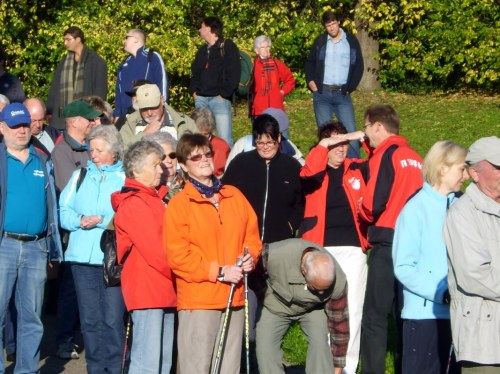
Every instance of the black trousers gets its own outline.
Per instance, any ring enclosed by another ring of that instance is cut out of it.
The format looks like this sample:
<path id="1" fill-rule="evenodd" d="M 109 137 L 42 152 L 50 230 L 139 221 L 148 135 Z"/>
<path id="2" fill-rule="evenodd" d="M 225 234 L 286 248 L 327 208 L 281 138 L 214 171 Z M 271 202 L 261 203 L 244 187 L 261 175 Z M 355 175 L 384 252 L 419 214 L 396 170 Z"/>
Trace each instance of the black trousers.
<path id="1" fill-rule="evenodd" d="M 397 336 L 395 358 L 395 374 L 401 374 L 401 328 L 400 309 L 398 301 L 398 289 L 394 274 L 392 256 L 392 245 L 384 243 L 374 245 L 368 259 L 368 266 L 367 285 L 364 304 L 362 321 L 361 352 L 362 374 L 384 374 L 387 347 L 388 327 L 388 318 L 392 311 L 396 321 Z"/>

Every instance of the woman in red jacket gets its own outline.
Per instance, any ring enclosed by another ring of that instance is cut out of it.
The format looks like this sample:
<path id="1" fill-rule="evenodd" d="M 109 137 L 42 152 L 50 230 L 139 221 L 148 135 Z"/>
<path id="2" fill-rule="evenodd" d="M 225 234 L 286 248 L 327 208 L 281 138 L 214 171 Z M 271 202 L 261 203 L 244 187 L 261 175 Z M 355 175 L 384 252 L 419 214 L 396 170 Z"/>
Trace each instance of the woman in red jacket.
<path id="1" fill-rule="evenodd" d="M 349 145 L 349 141 L 364 139 L 364 133 L 360 131 L 348 134 L 346 128 L 339 122 L 329 122 L 319 128 L 319 143 L 310 152 L 300 174 L 306 196 L 305 215 L 301 228 L 302 238 L 312 241 L 325 247 L 336 259 L 346 274 L 349 286 L 348 291 L 349 318 L 350 336 L 344 373 L 354 374 L 358 363 L 360 340 L 361 321 L 367 273 L 366 256 L 364 252 L 367 248 L 366 228 L 358 218 L 357 209 L 358 201 L 365 188 L 364 167 L 368 167 L 366 161 L 346 158 Z"/>
<path id="2" fill-rule="evenodd" d="M 165 155 L 161 146 L 155 142 L 147 141 L 140 141 L 131 145 L 126 154 L 123 161 L 126 178 L 122 191 L 112 194 L 112 205 L 116 212 L 114 222 L 116 228 L 118 260 L 123 262 L 121 281 L 123 295 L 127 309 L 131 312 L 133 324 L 133 339 L 129 374 L 149 372 L 162 373 L 170 373 L 174 331 L 174 316 L 177 303 L 171 270 L 165 257 L 162 242 L 162 223 L 165 207 L 162 199 L 168 190 L 164 185 L 157 191 L 162 174 L 162 161 Z"/>
<path id="3" fill-rule="evenodd" d="M 270 107 L 281 109 L 284 111 L 284 96 L 288 95 L 295 87 L 295 79 L 290 69 L 282 62 L 271 55 L 271 39 L 265 35 L 261 35 L 254 39 L 254 49 L 257 55 L 254 62 L 253 77 L 253 81 L 250 88 L 250 97 L 251 105 L 250 112 L 251 118 L 259 115 L 266 109 Z"/>

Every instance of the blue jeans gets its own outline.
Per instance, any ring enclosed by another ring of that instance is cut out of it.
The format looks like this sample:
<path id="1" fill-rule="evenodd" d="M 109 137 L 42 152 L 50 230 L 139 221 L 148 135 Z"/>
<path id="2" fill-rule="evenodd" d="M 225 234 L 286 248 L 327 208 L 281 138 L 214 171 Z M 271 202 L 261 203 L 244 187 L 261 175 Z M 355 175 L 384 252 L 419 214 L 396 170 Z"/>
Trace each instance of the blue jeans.
<path id="1" fill-rule="evenodd" d="M 133 331 L 133 339 L 131 351 L 131 361 L 129 369 L 129 374 L 149 373 L 154 374 L 169 374 L 171 369 L 174 331 L 174 317 L 175 313 L 173 309 L 144 309 L 132 311 Z"/>
<path id="2" fill-rule="evenodd" d="M 78 302 L 81 330 L 84 342 L 87 370 L 89 374 L 101 374 L 105 372 L 109 374 L 120 374 L 124 343 L 124 319 L 125 307 L 120 287 L 105 288 L 103 278 L 103 266 L 95 266 L 72 264 L 71 268 L 73 275 Z"/>
<path id="3" fill-rule="evenodd" d="M 337 119 L 337 120 L 343 124 L 348 132 L 356 131 L 354 110 L 350 94 L 344 94 L 340 91 L 335 91 L 324 89 L 323 90 L 322 94 L 317 91 L 313 93 L 313 102 L 316 121 L 318 127 L 327 122 L 332 121 L 334 113 Z M 351 158 L 360 158 L 360 145 L 359 141 L 351 141 L 347 156 Z"/>
<path id="4" fill-rule="evenodd" d="M 16 308 L 18 313 L 17 320 L 17 338 L 16 361 L 14 373 L 39 373 L 38 367 L 40 355 L 40 345 L 43 334 L 43 325 L 40 317 L 42 308 L 45 284 L 47 277 L 47 266 L 48 252 L 45 239 L 28 242 L 19 241 L 11 238 L 3 237 L 0 246 L 0 326 L 3 326 L 6 313 L 12 293 L 14 292 Z M 5 367 L 3 349 L 3 338 L 0 338 L 0 373 L 4 373 Z"/>
<path id="5" fill-rule="evenodd" d="M 197 96 L 195 99 L 195 108 L 206 108 L 210 109 L 213 113 L 216 121 L 217 135 L 228 143 L 231 148 L 233 146 L 232 127 L 232 105 L 230 101 L 219 96 L 213 97 L 207 97 Z"/>

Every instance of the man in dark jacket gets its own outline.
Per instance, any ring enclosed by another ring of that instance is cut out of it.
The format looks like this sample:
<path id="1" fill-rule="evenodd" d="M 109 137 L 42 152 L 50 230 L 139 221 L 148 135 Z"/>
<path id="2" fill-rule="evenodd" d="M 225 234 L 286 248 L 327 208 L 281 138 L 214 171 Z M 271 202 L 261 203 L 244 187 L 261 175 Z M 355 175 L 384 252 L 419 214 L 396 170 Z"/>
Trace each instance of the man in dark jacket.
<path id="1" fill-rule="evenodd" d="M 50 125 L 60 130 L 65 129 L 65 120 L 62 112 L 65 105 L 84 96 L 95 95 L 106 101 L 108 87 L 107 82 L 107 64 L 96 52 L 85 46 L 85 40 L 83 32 L 79 27 L 71 26 L 64 33 L 64 44 L 67 49 L 68 53 L 58 64 L 50 86 L 47 103 L 47 113 Z"/>
<path id="2" fill-rule="evenodd" d="M 217 17 L 207 17 L 202 22 L 199 31 L 200 36 L 206 43 L 199 49 L 191 66 L 192 74 L 190 85 L 190 90 L 194 98 L 196 108 L 208 108 L 214 113 L 216 121 L 217 135 L 223 139 L 231 146 L 233 145 L 232 130 L 232 117 L 231 102 L 232 96 L 238 87 L 241 71 L 239 51 L 235 44 L 222 36 L 223 24 Z"/>
<path id="3" fill-rule="evenodd" d="M 328 10 L 322 15 L 322 22 L 327 31 L 315 39 L 306 62 L 306 79 L 309 88 L 313 93 L 313 102 L 317 125 L 321 125 L 332 120 L 333 113 L 346 128 L 349 133 L 355 131 L 355 123 L 354 110 L 350 94 L 356 89 L 363 75 L 364 65 L 360 46 L 356 37 L 344 31 L 340 26 L 340 19 L 335 12 Z M 347 156 L 359 158 L 359 142 L 353 140 Z"/>

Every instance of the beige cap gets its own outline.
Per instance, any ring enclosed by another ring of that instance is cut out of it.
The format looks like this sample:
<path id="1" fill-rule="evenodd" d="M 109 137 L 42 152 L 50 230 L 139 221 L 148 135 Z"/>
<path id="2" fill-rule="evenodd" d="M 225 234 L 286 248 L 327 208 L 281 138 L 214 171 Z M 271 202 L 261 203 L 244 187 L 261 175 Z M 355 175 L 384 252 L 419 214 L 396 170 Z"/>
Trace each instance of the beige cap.
<path id="1" fill-rule="evenodd" d="M 161 94 L 159 89 L 156 84 L 146 84 L 137 88 L 136 95 L 137 104 L 139 109 L 150 108 L 154 108 L 159 106 L 161 102 Z"/>
<path id="2" fill-rule="evenodd" d="M 467 154 L 466 158 L 466 162 L 471 165 L 478 163 L 481 161 L 485 160 L 496 166 L 500 166 L 500 137 L 493 136 L 481 138 L 473 143 L 470 147 Z"/>

